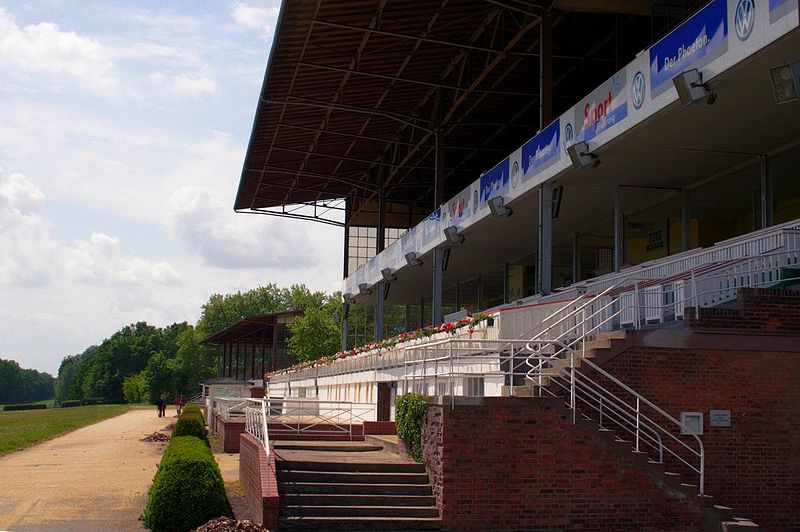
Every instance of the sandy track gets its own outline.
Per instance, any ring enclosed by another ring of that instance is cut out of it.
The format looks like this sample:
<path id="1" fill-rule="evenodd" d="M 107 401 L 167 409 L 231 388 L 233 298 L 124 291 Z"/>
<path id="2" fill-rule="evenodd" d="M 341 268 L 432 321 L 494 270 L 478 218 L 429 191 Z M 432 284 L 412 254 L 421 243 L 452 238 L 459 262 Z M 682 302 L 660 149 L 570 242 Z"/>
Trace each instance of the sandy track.
<path id="1" fill-rule="evenodd" d="M 139 531 L 144 529 L 138 521 L 165 444 L 137 441 L 143 437 L 175 421 L 172 417 L 158 418 L 154 409 L 131 411 L 24 450 L 0 458 L 0 529 L 17 532 L 34 531 Z"/>

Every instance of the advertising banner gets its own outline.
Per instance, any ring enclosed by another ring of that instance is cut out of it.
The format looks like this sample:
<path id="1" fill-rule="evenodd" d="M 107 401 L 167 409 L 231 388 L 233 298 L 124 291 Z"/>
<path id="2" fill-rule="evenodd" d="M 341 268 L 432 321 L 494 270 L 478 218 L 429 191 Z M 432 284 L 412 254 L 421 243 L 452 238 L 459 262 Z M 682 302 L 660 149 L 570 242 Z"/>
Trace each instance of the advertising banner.
<path id="1" fill-rule="evenodd" d="M 595 90 L 575 107 L 574 125 L 575 131 L 575 142 L 588 142 L 597 135 L 623 121 L 627 118 L 628 112 L 626 71 L 623 69 Z"/>
<path id="2" fill-rule="evenodd" d="M 494 197 L 502 194 L 508 189 L 510 178 L 509 157 L 504 160 L 480 177 L 480 204 L 484 203 Z"/>
<path id="3" fill-rule="evenodd" d="M 797 15 L 798 9 L 798 0 L 769 0 L 769 12 L 770 24 L 774 23 L 785 16 L 791 14 Z"/>
<path id="4" fill-rule="evenodd" d="M 704 66 L 719 57 L 727 51 L 728 20 L 726 0 L 714 0 L 704 8 L 650 48 L 650 85 L 653 96 L 657 96 L 672 86 L 671 79 L 683 71 Z"/>
<path id="5" fill-rule="evenodd" d="M 421 226 L 422 230 L 422 238 L 421 245 L 423 246 L 428 244 L 438 237 L 442 236 L 440 225 L 442 208 L 438 208 L 423 221 Z"/>
<path id="6" fill-rule="evenodd" d="M 473 214 L 473 209 L 471 204 L 472 200 L 472 192 L 471 187 L 463 190 L 452 199 L 445 204 L 445 211 L 446 225 L 450 226 L 462 224 Z"/>
<path id="7" fill-rule="evenodd" d="M 534 173 L 539 172 L 548 167 L 559 160 L 560 122 L 559 118 L 542 130 L 528 142 L 522 146 L 522 162 L 523 180 L 527 180 L 533 177 Z"/>

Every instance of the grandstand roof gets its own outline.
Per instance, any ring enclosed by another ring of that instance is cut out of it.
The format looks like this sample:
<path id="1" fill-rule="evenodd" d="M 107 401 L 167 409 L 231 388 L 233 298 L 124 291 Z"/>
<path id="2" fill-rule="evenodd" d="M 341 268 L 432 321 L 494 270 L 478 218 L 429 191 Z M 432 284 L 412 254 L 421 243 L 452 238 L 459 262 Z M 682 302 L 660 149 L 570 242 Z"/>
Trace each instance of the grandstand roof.
<path id="1" fill-rule="evenodd" d="M 220 344 L 246 337 L 268 326 L 274 326 L 280 319 L 302 315 L 304 311 L 288 311 L 276 313 L 248 316 L 220 331 L 202 340 L 199 344 Z"/>
<path id="2" fill-rule="evenodd" d="M 369 223 L 377 208 L 375 200 L 381 187 L 391 212 L 402 215 L 389 225 L 410 226 L 434 208 L 434 133 L 444 147 L 444 199 L 452 196 L 539 129 L 539 85 L 540 17 L 551 8 L 553 113 L 558 115 L 651 43 L 653 31 L 650 0 L 419 0 L 412 2 L 396 0 L 283 0 L 235 204 L 235 210 L 274 210 L 290 215 L 283 205 L 318 204 L 313 216 L 322 221 L 326 219 L 319 202 L 327 202 L 327 209 L 343 209 L 333 200 L 347 198 L 351 224 Z"/>

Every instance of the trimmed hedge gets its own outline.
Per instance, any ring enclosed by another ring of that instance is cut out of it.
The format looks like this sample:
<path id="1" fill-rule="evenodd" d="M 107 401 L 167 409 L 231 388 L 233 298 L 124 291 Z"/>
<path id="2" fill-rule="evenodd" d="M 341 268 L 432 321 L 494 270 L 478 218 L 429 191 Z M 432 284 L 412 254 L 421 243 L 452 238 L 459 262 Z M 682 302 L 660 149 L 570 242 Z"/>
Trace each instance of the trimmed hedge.
<path id="1" fill-rule="evenodd" d="M 5 405 L 3 410 L 6 411 L 37 410 L 40 409 L 46 409 L 47 405 L 44 403 L 35 403 L 31 404 L 17 404 Z"/>
<path id="2" fill-rule="evenodd" d="M 195 528 L 216 517 L 223 516 L 232 517 L 232 511 L 226 496 L 223 482 L 219 468 L 209 448 L 198 438 L 192 436 L 172 437 L 165 451 L 149 491 L 145 509 L 140 519 L 147 528 L 156 532 L 178 532 Z"/>
<path id="3" fill-rule="evenodd" d="M 81 401 L 79 400 L 69 400 L 61 402 L 60 406 L 63 408 L 68 407 L 76 407 L 81 406 Z"/>
<path id="4" fill-rule="evenodd" d="M 175 425 L 172 432 L 172 437 L 193 436 L 198 438 L 208 443 L 205 421 L 201 414 L 190 411 L 182 413 Z"/>
<path id="5" fill-rule="evenodd" d="M 422 462 L 421 437 L 421 432 L 425 417 L 427 407 L 422 395 L 415 393 L 408 393 L 396 399 L 396 414 L 395 412 L 397 434 L 407 445 L 411 457 L 418 462 Z"/>
<path id="6" fill-rule="evenodd" d="M 88 405 L 92 405 L 105 404 L 105 400 L 102 398 L 85 398 L 81 400 L 81 405 L 83 406 Z"/>
<path id="7" fill-rule="evenodd" d="M 184 405 L 183 404 L 182 411 L 184 412 L 197 413 L 202 415 L 202 411 L 200 407 L 200 406 L 195 403 L 188 403 Z"/>

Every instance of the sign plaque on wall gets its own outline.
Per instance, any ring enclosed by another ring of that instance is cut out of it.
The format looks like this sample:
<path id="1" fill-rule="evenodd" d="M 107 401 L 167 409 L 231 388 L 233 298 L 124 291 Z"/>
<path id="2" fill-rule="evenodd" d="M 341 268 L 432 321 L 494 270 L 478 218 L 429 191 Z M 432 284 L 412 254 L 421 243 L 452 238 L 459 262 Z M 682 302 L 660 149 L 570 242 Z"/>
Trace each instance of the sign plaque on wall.
<path id="1" fill-rule="evenodd" d="M 731 427 L 731 410 L 710 410 L 709 415 L 709 425 L 712 427 Z"/>

